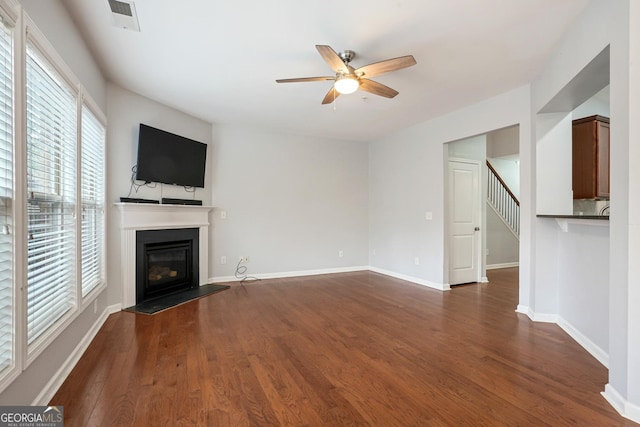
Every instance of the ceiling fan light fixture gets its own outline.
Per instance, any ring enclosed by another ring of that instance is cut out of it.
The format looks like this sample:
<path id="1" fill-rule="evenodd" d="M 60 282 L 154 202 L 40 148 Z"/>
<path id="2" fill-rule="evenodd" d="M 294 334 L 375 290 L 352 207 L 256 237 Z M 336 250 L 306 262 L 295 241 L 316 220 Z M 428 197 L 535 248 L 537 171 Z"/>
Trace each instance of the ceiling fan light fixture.
<path id="1" fill-rule="evenodd" d="M 276 79 L 277 83 L 311 82 L 333 80 L 334 84 L 329 90 L 322 101 L 323 105 L 333 103 L 339 95 L 353 93 L 359 90 L 387 98 L 394 98 L 399 92 L 389 87 L 369 79 L 372 77 L 412 66 L 417 63 L 411 54 L 376 62 L 357 68 L 351 67 L 350 62 L 355 56 L 355 52 L 348 50 L 337 53 L 328 45 L 316 45 L 316 48 L 324 60 L 334 72 L 336 76 L 307 77 L 283 79 Z"/>
<path id="2" fill-rule="evenodd" d="M 343 76 L 338 76 L 335 81 L 334 86 L 335 90 L 341 94 L 349 94 L 353 93 L 358 89 L 359 85 L 359 81 L 355 76 L 351 75 L 345 75 Z"/>

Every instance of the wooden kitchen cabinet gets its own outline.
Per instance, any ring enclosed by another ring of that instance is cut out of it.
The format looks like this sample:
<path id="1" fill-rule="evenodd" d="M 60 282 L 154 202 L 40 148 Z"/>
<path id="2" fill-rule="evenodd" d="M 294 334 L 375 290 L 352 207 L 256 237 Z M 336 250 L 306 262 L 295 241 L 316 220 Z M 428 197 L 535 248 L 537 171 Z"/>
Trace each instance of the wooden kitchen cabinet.
<path id="1" fill-rule="evenodd" d="M 572 125 L 572 182 L 574 199 L 609 199 L 609 168 L 610 164 L 609 155 L 609 138 L 610 134 L 609 123 L 609 118 L 597 115 L 573 120 Z"/>

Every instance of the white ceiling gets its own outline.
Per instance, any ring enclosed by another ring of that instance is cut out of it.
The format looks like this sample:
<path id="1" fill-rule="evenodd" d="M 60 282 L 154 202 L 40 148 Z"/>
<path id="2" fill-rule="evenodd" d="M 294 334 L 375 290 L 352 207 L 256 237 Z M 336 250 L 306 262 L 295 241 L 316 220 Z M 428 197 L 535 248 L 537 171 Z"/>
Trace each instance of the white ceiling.
<path id="1" fill-rule="evenodd" d="M 370 140 L 386 133 L 427 120 L 530 82 L 538 75 L 554 45 L 587 4 L 589 0 L 376 0 L 321 1 L 281 0 L 271 2 L 255 0 L 220 1 L 208 0 L 135 0 L 141 33 L 114 27 L 107 0 L 63 0 L 82 32 L 107 78 L 125 88 L 215 124 L 240 124 L 268 127 L 289 132 L 352 140 Z M 354 67 L 412 53 L 418 65 L 373 78 L 401 92 L 394 100 L 359 91 L 339 98 L 334 104 L 320 105 L 332 82 L 276 84 L 275 79 L 332 75 L 331 70 L 315 49 L 315 44 L 329 44 L 337 52 L 347 49 L 355 50 Z"/>

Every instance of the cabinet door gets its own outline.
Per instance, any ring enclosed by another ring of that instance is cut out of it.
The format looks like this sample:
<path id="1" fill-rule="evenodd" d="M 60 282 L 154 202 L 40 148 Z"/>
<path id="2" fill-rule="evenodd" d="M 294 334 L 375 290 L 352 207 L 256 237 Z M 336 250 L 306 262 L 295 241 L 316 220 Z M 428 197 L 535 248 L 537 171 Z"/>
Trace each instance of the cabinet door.
<path id="1" fill-rule="evenodd" d="M 608 198 L 610 194 L 610 185 L 609 180 L 610 166 L 609 141 L 610 131 L 608 123 L 601 122 L 597 122 L 597 184 L 596 196 L 599 197 Z"/>
<path id="2" fill-rule="evenodd" d="M 597 179 L 596 175 L 597 163 L 596 125 L 594 121 L 590 121 L 572 125 L 572 175 L 573 199 L 588 199 L 596 197 L 596 185 Z"/>

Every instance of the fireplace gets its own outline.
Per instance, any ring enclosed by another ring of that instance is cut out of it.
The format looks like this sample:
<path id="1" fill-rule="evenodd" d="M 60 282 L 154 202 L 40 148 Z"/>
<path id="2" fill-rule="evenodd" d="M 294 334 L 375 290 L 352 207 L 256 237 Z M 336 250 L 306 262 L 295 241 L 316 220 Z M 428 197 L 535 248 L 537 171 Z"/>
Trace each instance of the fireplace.
<path id="1" fill-rule="evenodd" d="M 209 239 L 210 213 L 214 207 L 207 206 L 173 205 L 134 203 L 114 203 L 119 213 L 120 244 L 122 307 L 130 307 L 136 305 L 137 271 L 136 265 L 137 251 L 137 231 L 196 228 L 199 230 L 198 251 L 198 270 L 199 284 L 207 283 L 209 276 L 208 264 L 209 260 L 208 253 Z"/>
<path id="2" fill-rule="evenodd" d="M 136 231 L 136 304 L 189 289 L 199 287 L 199 228 L 182 228 L 180 229 L 140 230 Z"/>

